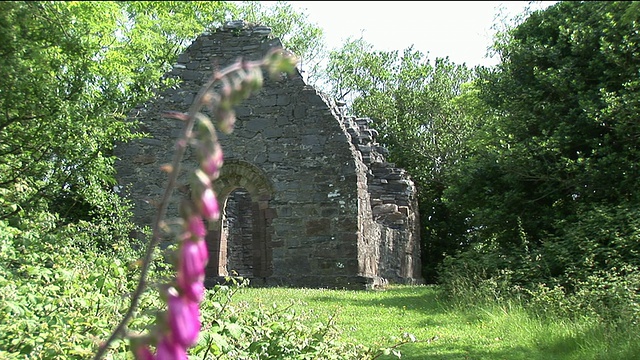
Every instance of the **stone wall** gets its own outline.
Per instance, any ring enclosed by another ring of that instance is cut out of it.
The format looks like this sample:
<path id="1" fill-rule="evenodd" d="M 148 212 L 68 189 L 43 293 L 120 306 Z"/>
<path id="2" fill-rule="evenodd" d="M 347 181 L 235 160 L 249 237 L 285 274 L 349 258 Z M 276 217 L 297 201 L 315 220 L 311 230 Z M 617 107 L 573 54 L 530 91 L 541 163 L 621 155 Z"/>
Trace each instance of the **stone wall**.
<path id="1" fill-rule="evenodd" d="M 360 288 L 377 286 L 387 283 L 420 283 L 419 229 L 415 188 L 407 173 L 384 160 L 385 150 L 376 143 L 376 132 L 370 128 L 370 120 L 345 116 L 342 105 L 305 83 L 297 73 L 281 81 L 265 80 L 263 89 L 236 108 L 237 121 L 234 132 L 220 139 L 226 160 L 215 186 L 220 203 L 224 205 L 224 220 L 209 225 L 208 241 L 210 256 L 207 278 L 212 282 L 219 277 L 236 273 L 252 278 L 252 284 L 318 287 Z M 278 39 L 271 38 L 269 28 L 262 26 L 247 26 L 241 22 L 233 22 L 213 32 L 201 35 L 178 57 L 178 62 L 166 76 L 181 79 L 180 86 L 158 94 L 157 98 L 134 109 L 129 118 L 141 121 L 140 129 L 150 137 L 116 147 L 118 181 L 135 204 L 135 220 L 141 225 L 150 224 L 155 213 L 154 200 L 159 198 L 166 181 L 166 175 L 160 171 L 160 166 L 171 161 L 175 141 L 183 130 L 180 122 L 160 117 L 167 110 L 186 111 L 199 89 L 210 77 L 217 63 L 222 68 L 240 57 L 251 60 L 261 59 L 271 47 L 282 46 Z M 178 198 L 189 193 L 187 188 L 179 188 L 169 210 L 169 217 L 177 216 Z M 195 154 L 187 152 L 183 168 L 189 170 L 195 168 Z"/>

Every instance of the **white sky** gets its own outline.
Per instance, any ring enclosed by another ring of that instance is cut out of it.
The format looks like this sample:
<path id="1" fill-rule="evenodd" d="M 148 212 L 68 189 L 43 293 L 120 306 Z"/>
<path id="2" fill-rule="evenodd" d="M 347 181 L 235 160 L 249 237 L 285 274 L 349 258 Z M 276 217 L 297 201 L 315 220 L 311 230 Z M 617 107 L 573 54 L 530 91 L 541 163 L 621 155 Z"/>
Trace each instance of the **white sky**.
<path id="1" fill-rule="evenodd" d="M 288 1 L 296 8 L 306 13 L 311 23 L 315 23 L 324 30 L 328 49 L 338 49 L 348 37 L 359 38 L 361 34 L 366 42 L 373 44 L 375 50 L 391 51 L 396 50 L 402 51 L 413 44 L 415 49 L 429 55 L 429 59 L 449 56 L 450 60 L 457 64 L 465 63 L 470 67 L 477 65 L 495 65 L 499 60 L 486 58 L 487 47 L 491 45 L 493 32 L 492 27 L 502 7 L 508 19 L 520 13 L 529 5 L 528 1 L 362 1 Z M 538 1 L 531 5 L 532 9 L 545 8 L 556 1 Z"/>

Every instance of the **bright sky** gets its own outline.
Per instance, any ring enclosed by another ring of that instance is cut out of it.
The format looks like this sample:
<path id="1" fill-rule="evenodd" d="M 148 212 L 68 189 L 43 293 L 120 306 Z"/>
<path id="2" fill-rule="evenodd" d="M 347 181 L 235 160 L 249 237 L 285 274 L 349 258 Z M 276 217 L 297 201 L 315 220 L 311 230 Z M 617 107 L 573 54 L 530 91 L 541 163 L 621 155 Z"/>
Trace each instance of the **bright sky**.
<path id="1" fill-rule="evenodd" d="M 529 5 L 529 1 L 338 1 L 289 1 L 292 5 L 307 14 L 311 23 L 315 23 L 325 31 L 325 36 L 329 49 L 339 48 L 348 37 L 359 38 L 361 34 L 366 42 L 373 44 L 375 50 L 389 51 L 394 50 L 401 51 L 414 44 L 414 49 L 427 54 L 429 59 L 448 56 L 452 62 L 459 64 L 465 63 L 470 67 L 477 65 L 495 65 L 499 60 L 485 58 L 487 47 L 491 45 L 493 32 L 492 27 L 500 13 L 500 8 L 504 8 L 507 19 L 519 14 Z M 538 1 L 531 5 L 532 9 L 545 8 L 556 1 Z"/>

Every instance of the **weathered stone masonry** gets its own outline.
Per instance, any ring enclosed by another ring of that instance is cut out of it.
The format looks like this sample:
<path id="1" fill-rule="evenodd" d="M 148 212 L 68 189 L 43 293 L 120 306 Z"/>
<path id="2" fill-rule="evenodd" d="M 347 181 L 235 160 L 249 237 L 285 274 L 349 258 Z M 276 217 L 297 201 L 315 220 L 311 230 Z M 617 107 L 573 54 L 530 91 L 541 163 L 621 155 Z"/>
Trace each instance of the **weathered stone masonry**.
<path id="1" fill-rule="evenodd" d="M 376 132 L 369 127 L 370 120 L 345 116 L 341 105 L 305 83 L 298 72 L 281 82 L 265 79 L 264 88 L 236 108 L 237 120 L 234 133 L 220 138 L 226 159 L 219 178 L 214 185 L 225 214 L 220 222 L 209 224 L 208 240 L 210 259 L 207 276 L 212 281 L 219 276 L 237 274 L 251 278 L 253 284 L 315 287 L 364 288 L 388 283 L 420 283 L 419 225 L 414 184 L 404 171 L 385 161 L 384 151 L 376 142 Z M 210 77 L 216 64 L 223 67 L 242 57 L 251 60 L 261 59 L 270 48 L 281 45 L 280 40 L 269 38 L 270 28 L 235 22 L 211 33 L 203 34 L 178 58 L 178 62 L 166 76 L 182 79 L 180 87 L 162 92 L 153 100 L 132 110 L 130 118 L 142 121 L 140 129 L 150 137 L 116 147 L 118 179 L 135 205 L 135 219 L 140 225 L 150 224 L 156 211 L 152 201 L 159 198 L 166 182 L 166 175 L 160 171 L 160 165 L 171 162 L 175 141 L 181 133 L 183 124 L 175 120 L 162 118 L 161 113 L 168 110 L 186 111 L 199 89 Z M 183 187 L 177 191 L 169 209 L 169 217 L 176 217 L 178 200 L 188 192 Z M 188 150 L 183 168 L 190 170 L 195 167 L 195 154 Z"/>

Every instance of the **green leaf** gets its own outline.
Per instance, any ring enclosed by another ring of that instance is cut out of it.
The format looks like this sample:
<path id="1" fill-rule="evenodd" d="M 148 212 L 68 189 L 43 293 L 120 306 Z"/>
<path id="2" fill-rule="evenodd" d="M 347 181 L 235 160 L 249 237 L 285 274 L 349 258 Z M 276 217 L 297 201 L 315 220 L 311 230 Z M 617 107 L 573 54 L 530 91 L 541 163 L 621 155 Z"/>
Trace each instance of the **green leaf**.
<path id="1" fill-rule="evenodd" d="M 242 328 L 243 327 L 238 324 L 234 323 L 226 323 L 224 328 L 228 331 L 229 335 L 236 339 L 240 339 L 243 334 L 243 330 Z"/>

